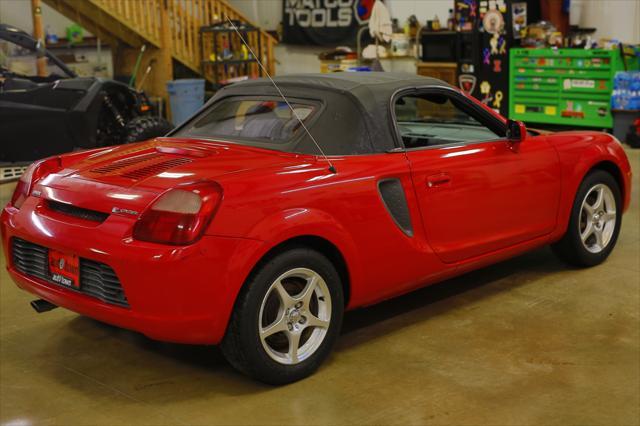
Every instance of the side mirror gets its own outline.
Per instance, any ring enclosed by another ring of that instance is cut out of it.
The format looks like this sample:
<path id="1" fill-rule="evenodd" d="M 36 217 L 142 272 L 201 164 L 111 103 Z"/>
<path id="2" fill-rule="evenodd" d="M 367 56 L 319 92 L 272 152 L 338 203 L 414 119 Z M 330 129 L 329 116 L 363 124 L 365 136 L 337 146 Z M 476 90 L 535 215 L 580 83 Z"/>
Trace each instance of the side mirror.
<path id="1" fill-rule="evenodd" d="M 516 142 L 520 142 L 524 140 L 527 134 L 526 127 L 523 122 L 509 119 L 507 122 L 507 137 L 509 141 Z"/>

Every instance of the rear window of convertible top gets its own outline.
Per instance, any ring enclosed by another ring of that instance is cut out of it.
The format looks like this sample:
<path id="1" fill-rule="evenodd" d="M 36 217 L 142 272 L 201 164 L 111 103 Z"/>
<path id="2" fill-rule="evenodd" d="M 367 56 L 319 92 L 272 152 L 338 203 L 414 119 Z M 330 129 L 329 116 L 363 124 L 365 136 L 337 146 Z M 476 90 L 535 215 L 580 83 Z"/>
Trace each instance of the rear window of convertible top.
<path id="1" fill-rule="evenodd" d="M 252 140 L 274 143 L 284 143 L 290 141 L 302 127 L 287 104 L 282 100 L 236 97 L 221 99 L 198 118 L 174 135 L 179 137 L 239 139 Z M 318 107 L 311 103 L 301 103 L 294 101 L 289 101 L 300 119 L 306 123 Z"/>

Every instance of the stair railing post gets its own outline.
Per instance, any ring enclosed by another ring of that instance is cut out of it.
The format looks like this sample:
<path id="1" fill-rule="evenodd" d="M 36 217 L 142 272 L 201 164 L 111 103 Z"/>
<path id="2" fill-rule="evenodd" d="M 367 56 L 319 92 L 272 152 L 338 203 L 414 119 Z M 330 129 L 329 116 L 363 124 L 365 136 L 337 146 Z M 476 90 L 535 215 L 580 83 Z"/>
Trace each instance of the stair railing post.
<path id="1" fill-rule="evenodd" d="M 172 49 L 172 42 L 171 19 L 170 21 L 168 2 L 172 0 L 159 0 L 160 10 L 160 49 L 158 61 L 158 65 L 155 70 L 157 73 L 154 79 L 154 92 L 161 95 L 165 103 L 167 114 L 167 118 L 171 119 L 171 112 L 166 83 L 173 79 Z"/>
<path id="2" fill-rule="evenodd" d="M 42 15 L 41 0 L 31 0 L 31 5 L 33 25 L 33 35 L 41 44 L 42 48 L 44 48 L 45 44 L 43 27 L 42 20 Z M 41 56 L 38 51 L 36 60 L 37 74 L 38 76 L 43 77 L 47 76 L 47 60 L 45 56 Z"/>

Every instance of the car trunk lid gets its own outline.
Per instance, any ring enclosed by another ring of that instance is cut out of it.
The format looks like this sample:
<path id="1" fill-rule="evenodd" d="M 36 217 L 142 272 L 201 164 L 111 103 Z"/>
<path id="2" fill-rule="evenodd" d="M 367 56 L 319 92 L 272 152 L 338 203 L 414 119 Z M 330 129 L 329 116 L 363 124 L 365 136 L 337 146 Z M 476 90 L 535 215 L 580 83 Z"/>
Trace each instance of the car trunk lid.
<path id="1" fill-rule="evenodd" d="M 214 180 L 226 174 L 268 167 L 274 167 L 301 162 L 297 155 L 224 143 L 164 138 L 137 144 L 120 146 L 91 155 L 70 167 L 48 176 L 38 186 L 44 197 L 83 208 L 109 213 L 120 211 L 140 212 L 160 194 L 168 189 L 188 183 L 204 180 Z"/>

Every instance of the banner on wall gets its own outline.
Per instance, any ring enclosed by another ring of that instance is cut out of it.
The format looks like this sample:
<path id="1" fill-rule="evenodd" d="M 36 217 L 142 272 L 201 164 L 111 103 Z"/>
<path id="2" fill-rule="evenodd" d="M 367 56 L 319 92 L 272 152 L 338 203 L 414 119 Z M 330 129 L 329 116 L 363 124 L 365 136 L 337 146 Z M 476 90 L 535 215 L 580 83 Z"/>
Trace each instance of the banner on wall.
<path id="1" fill-rule="evenodd" d="M 358 30 L 361 26 L 368 23 L 375 0 L 283 0 L 283 42 L 293 44 L 309 44 L 334 46 L 340 44 L 355 44 Z"/>

